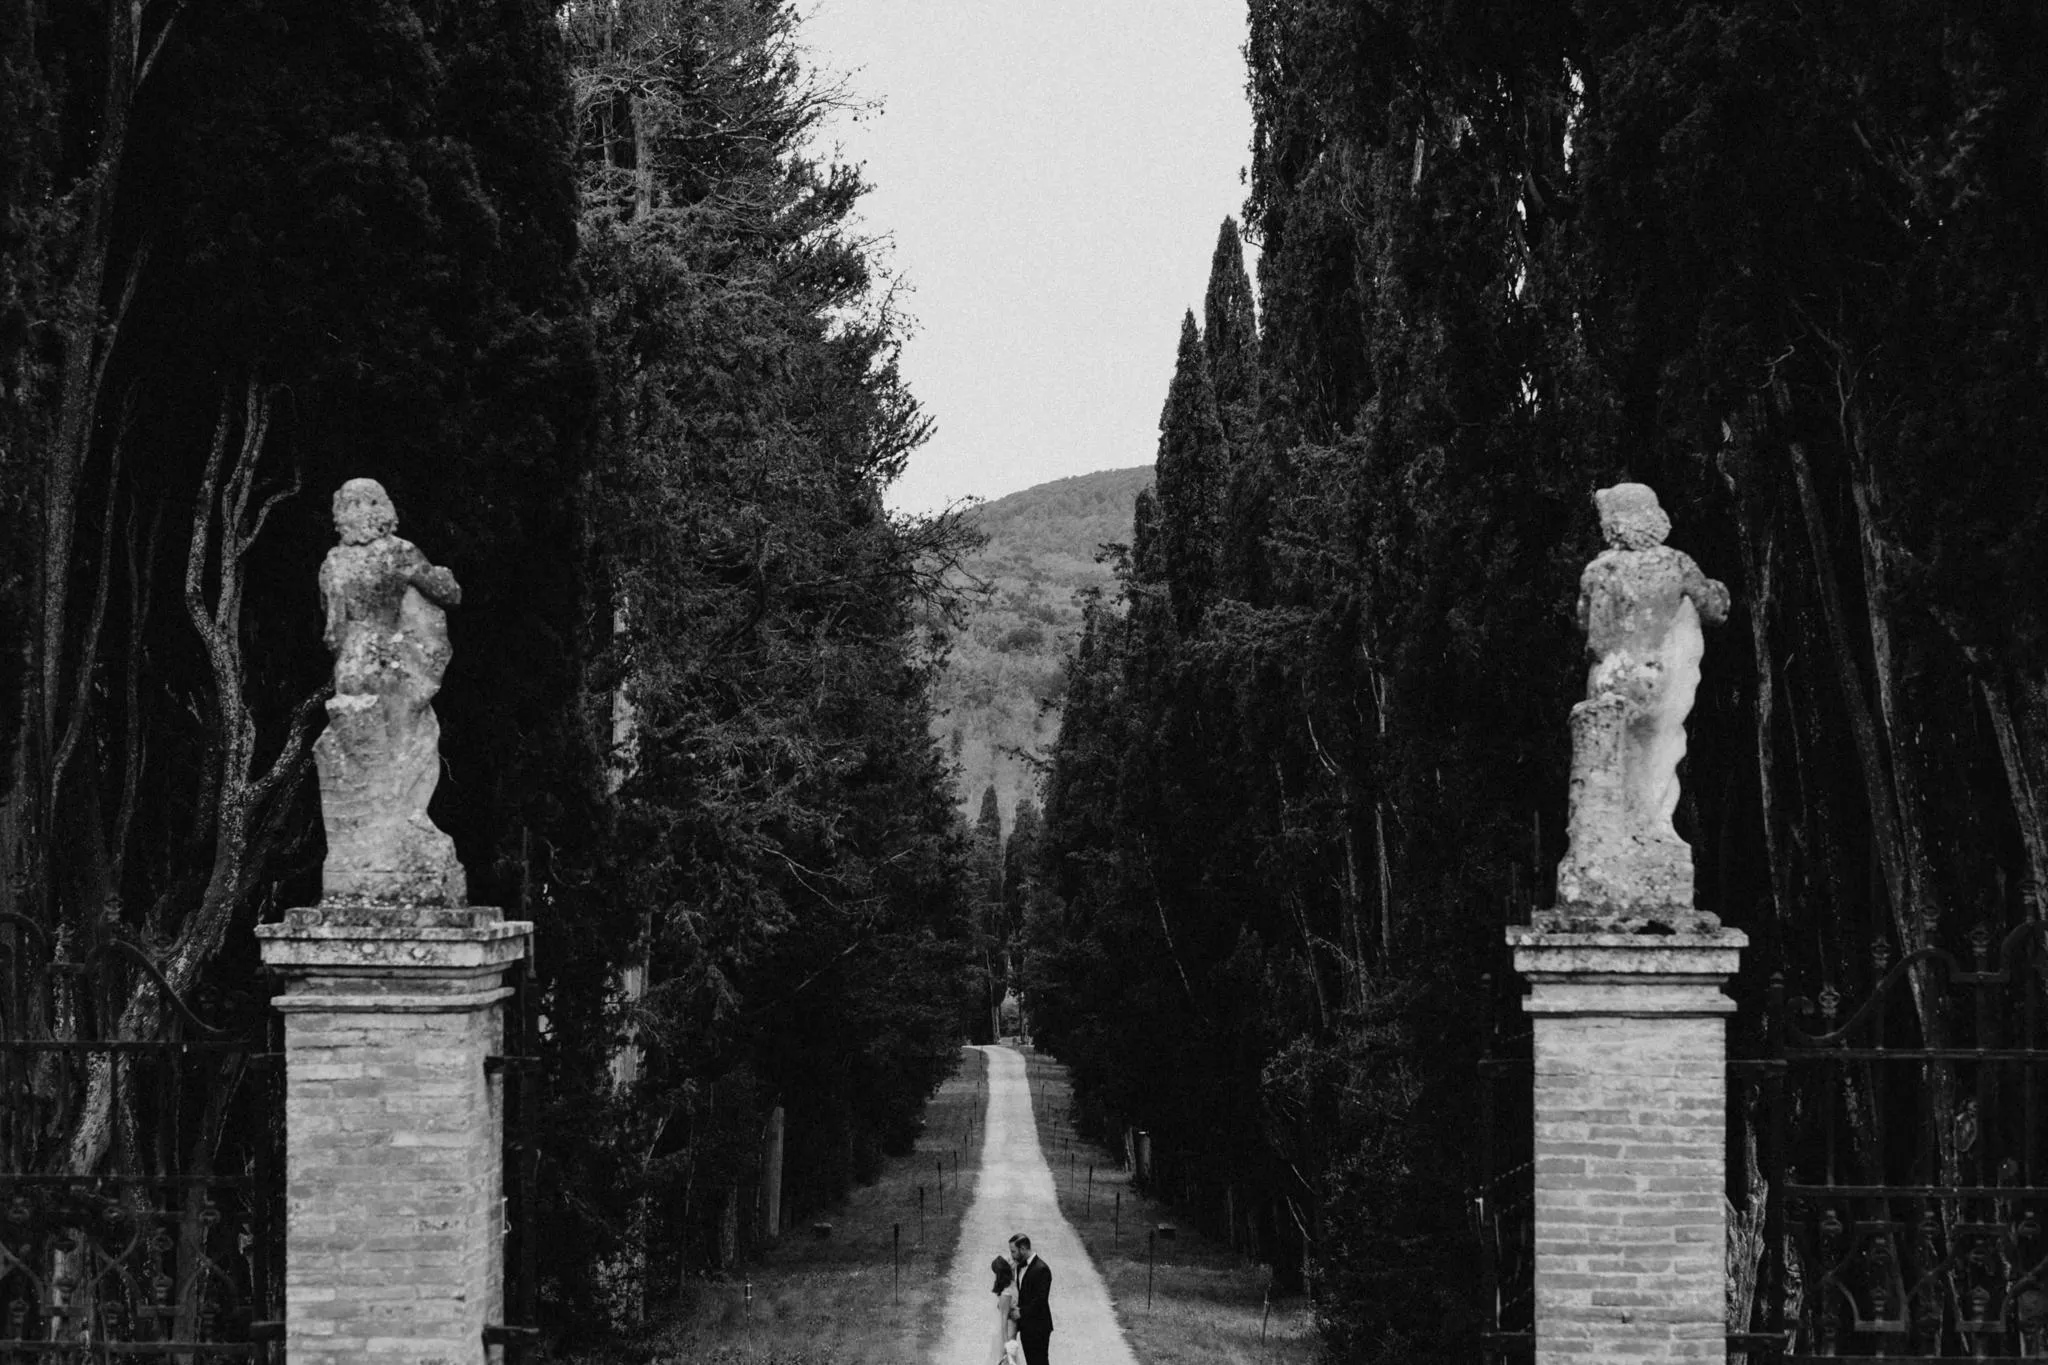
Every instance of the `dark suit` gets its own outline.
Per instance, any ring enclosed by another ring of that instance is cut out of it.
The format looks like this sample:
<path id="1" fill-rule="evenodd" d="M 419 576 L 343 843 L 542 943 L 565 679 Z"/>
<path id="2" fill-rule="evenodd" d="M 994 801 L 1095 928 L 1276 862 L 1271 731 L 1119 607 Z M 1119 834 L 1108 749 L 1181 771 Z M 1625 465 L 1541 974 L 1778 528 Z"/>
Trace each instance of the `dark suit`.
<path id="1" fill-rule="evenodd" d="M 1019 1319 L 1018 1332 L 1027 1365 L 1047 1365 L 1049 1337 L 1053 1330 L 1053 1321 L 1049 1305 L 1049 1295 L 1052 1275 L 1045 1261 L 1035 1256 L 1019 1275 L 1018 1311 Z"/>

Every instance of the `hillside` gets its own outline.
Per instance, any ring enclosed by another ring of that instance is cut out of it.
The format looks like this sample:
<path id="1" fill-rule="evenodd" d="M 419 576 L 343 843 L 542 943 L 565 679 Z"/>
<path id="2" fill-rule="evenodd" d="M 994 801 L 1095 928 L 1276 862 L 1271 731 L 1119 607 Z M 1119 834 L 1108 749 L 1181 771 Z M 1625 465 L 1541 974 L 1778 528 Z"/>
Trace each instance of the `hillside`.
<path id="1" fill-rule="evenodd" d="M 961 803 L 972 813 L 986 784 L 993 781 L 1007 822 L 1020 795 L 1034 790 L 1036 778 L 1023 754 L 1041 755 L 1057 731 L 1056 705 L 1065 691 L 1064 658 L 1082 623 L 1076 595 L 1086 587 L 1109 587 L 1110 569 L 1094 560 L 1100 544 L 1128 542 L 1135 496 L 1153 479 L 1150 465 L 1061 479 L 994 500 L 975 509 L 976 524 L 990 537 L 984 550 L 966 566 L 993 589 L 955 637 L 949 667 L 940 682 L 934 732 L 946 743 L 957 768 Z"/>

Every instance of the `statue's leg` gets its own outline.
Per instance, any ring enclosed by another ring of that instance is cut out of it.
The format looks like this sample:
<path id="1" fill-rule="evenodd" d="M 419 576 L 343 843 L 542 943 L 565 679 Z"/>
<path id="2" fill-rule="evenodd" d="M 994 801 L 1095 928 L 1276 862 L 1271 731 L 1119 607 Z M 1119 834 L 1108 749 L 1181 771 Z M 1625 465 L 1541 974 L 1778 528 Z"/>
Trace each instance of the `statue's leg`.
<path id="1" fill-rule="evenodd" d="M 1704 641 L 1696 609 L 1689 600 L 1680 600 L 1657 661 L 1658 685 L 1647 711 L 1655 727 L 1644 755 L 1643 819 L 1657 838 L 1683 846 L 1672 824 L 1680 797 L 1679 766 L 1687 751 L 1686 722 L 1694 705 L 1700 680 Z"/>

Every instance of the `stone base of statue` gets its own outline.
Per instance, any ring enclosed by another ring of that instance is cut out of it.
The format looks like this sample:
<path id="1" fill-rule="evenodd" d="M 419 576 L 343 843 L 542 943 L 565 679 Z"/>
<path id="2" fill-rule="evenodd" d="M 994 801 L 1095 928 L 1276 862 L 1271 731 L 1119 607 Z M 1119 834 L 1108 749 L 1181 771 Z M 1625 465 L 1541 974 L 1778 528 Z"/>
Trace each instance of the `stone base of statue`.
<path id="1" fill-rule="evenodd" d="M 430 706 L 410 707 L 405 697 L 390 693 L 337 695 L 327 702 L 329 724 L 314 745 L 327 847 L 323 871 L 323 901 L 460 907 L 467 899 L 466 878 L 450 837 L 433 825 L 425 810 L 439 777 L 438 724 Z"/>
<path id="2" fill-rule="evenodd" d="M 1571 714 L 1573 757 L 1569 810 L 1570 849 L 1558 868 L 1556 906 L 1533 914 L 1533 926 L 1549 932 L 1622 932 L 1711 933 L 1721 926 L 1713 914 L 1695 909 L 1692 850 L 1653 809 L 1647 811 L 1628 791 L 1630 726 L 1642 724 L 1639 709 L 1625 695 L 1606 693 L 1575 705 Z"/>

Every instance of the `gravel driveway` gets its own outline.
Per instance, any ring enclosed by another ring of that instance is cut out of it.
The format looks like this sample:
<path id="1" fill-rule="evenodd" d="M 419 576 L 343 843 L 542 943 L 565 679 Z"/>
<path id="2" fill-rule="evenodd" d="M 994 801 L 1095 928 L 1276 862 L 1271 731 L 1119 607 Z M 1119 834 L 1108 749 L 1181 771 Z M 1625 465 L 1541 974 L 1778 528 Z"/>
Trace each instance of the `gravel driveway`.
<path id="1" fill-rule="evenodd" d="M 980 1172 L 949 1281 L 944 1334 L 930 1365 L 987 1365 L 995 1331 L 990 1259 L 1005 1251 L 1010 1234 L 1024 1232 L 1052 1272 L 1051 1305 L 1055 1327 L 1049 1349 L 1051 1365 L 1138 1365 L 1115 1320 L 1107 1290 L 1077 1235 L 1058 1210 L 1053 1176 L 1038 1143 L 1023 1056 L 1007 1047 L 984 1046 L 988 1062 L 988 1107 Z"/>

